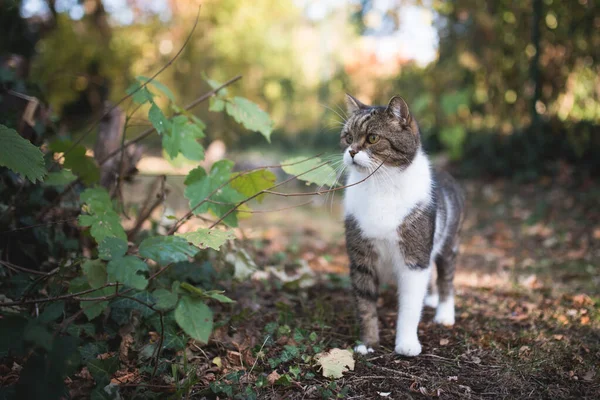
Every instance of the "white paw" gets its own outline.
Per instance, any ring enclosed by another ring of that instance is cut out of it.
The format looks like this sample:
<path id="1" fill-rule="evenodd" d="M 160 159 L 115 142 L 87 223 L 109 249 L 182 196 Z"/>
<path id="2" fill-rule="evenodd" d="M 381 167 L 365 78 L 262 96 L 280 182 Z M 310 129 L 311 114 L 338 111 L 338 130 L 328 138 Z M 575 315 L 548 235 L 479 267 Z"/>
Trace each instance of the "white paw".
<path id="1" fill-rule="evenodd" d="M 365 345 L 361 344 L 354 347 L 354 351 L 362 355 L 365 355 L 369 353 L 373 353 L 374 351 L 374 349 L 370 347 L 366 347 Z"/>
<path id="2" fill-rule="evenodd" d="M 405 356 L 412 357 L 416 356 L 420 354 L 422 350 L 421 344 L 419 343 L 418 338 L 415 337 L 407 341 L 406 339 L 396 341 L 395 352 L 398 354 Z"/>
<path id="3" fill-rule="evenodd" d="M 434 318 L 434 322 L 440 324 L 447 326 L 453 326 L 455 322 L 455 313 L 453 307 L 445 307 L 439 306 L 437 310 Z"/>
<path id="4" fill-rule="evenodd" d="M 439 300 L 439 295 L 437 294 L 430 294 L 425 297 L 424 305 L 432 308 L 436 308 L 438 306 Z"/>

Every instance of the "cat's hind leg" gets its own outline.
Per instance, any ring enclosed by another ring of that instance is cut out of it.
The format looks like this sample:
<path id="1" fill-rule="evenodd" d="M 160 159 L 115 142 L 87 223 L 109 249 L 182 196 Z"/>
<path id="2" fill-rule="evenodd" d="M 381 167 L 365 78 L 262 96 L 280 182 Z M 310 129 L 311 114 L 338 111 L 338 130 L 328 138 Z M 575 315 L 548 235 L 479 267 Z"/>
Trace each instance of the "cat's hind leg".
<path id="1" fill-rule="evenodd" d="M 437 286 L 436 276 L 435 271 L 432 266 L 430 266 L 431 272 L 429 280 L 429 284 L 427 294 L 424 302 L 425 306 L 432 308 L 436 308 L 439 303 L 439 294 Z"/>
<path id="2" fill-rule="evenodd" d="M 448 326 L 454 325 L 455 321 L 454 286 L 453 284 L 458 247 L 457 243 L 453 243 L 444 247 L 441 254 L 436 257 L 436 262 L 438 275 L 437 280 L 437 284 L 439 292 L 439 303 L 437 306 L 434 322 Z"/>

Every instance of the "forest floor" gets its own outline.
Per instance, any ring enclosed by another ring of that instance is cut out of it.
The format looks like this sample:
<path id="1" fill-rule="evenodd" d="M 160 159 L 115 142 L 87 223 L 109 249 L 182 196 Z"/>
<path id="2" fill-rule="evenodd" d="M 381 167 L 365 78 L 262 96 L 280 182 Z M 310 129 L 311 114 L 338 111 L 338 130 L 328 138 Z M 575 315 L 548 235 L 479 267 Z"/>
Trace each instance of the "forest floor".
<path id="1" fill-rule="evenodd" d="M 384 290 L 380 299 L 381 348 L 366 357 L 355 355 L 355 368 L 336 380 L 323 377 L 314 356 L 331 348 L 352 349 L 357 336 L 338 202 L 274 213 L 259 214 L 243 224 L 243 231 L 260 267 L 273 266 L 270 270 L 279 278 L 262 271 L 246 283 L 228 286 L 227 294 L 237 302 L 226 308 L 208 346 L 190 345 L 186 353 L 191 373 L 197 378 L 189 398 L 239 398 L 300 399 L 308 398 L 391 399 L 432 397 L 513 399 L 518 398 L 598 398 L 600 394 L 600 279 L 600 210 L 597 202 L 600 188 L 587 183 L 570 190 L 567 185 L 541 181 L 535 185 L 519 185 L 505 181 L 490 183 L 466 182 L 469 204 L 456 279 L 456 324 L 451 329 L 432 323 L 433 310 L 426 309 L 418 332 L 424 351 L 416 358 L 404 358 L 393 354 L 396 302 L 393 290 Z M 267 201 L 263 208 L 276 208 L 277 204 Z"/>

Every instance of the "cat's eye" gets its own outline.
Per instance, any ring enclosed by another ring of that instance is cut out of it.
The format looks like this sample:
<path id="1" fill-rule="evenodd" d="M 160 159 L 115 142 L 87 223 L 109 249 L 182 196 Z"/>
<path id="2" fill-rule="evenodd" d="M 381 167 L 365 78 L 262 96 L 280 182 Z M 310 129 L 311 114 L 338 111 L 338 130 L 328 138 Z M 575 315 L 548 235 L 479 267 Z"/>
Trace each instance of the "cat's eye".
<path id="1" fill-rule="evenodd" d="M 373 144 L 377 143 L 379 140 L 379 136 L 375 134 L 369 134 L 367 138 L 368 143 Z"/>
<path id="2" fill-rule="evenodd" d="M 346 141 L 349 145 L 350 144 L 353 142 L 353 137 L 351 135 L 347 135 L 346 137 Z"/>

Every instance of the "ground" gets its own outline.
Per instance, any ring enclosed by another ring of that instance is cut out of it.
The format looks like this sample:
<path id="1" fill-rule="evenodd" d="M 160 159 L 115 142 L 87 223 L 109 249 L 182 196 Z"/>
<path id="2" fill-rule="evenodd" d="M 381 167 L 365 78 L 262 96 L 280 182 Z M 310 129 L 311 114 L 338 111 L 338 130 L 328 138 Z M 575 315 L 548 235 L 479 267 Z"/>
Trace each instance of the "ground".
<path id="1" fill-rule="evenodd" d="M 324 378 L 315 362 L 314 354 L 333 348 L 351 349 L 357 338 L 338 201 L 324 198 L 315 205 L 277 213 L 260 214 L 243 224 L 243 232 L 259 266 L 275 266 L 285 281 L 275 278 L 228 285 L 228 294 L 238 302 L 223 312 L 221 322 L 208 346 L 189 345 L 188 356 L 198 380 L 192 387 L 190 398 L 227 398 L 237 394 L 241 398 L 256 396 L 269 399 L 338 398 L 510 398 L 598 398 L 600 394 L 600 314 L 597 307 L 600 293 L 598 269 L 600 258 L 600 211 L 596 205 L 600 189 L 588 182 L 570 188 L 569 183 L 543 181 L 533 185 L 520 185 L 504 181 L 485 183 L 478 181 L 465 182 L 469 204 L 456 280 L 457 296 L 457 318 L 455 326 L 450 328 L 433 324 L 433 310 L 426 309 L 418 331 L 424 352 L 416 358 L 403 358 L 394 354 L 395 297 L 392 290 L 385 290 L 380 299 L 381 348 L 366 357 L 355 355 L 356 367 L 336 380 Z M 263 205 L 263 209 L 274 209 L 291 203 L 274 200 Z M 304 279 L 288 278 L 302 274 Z"/>

